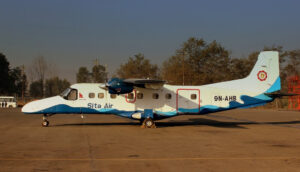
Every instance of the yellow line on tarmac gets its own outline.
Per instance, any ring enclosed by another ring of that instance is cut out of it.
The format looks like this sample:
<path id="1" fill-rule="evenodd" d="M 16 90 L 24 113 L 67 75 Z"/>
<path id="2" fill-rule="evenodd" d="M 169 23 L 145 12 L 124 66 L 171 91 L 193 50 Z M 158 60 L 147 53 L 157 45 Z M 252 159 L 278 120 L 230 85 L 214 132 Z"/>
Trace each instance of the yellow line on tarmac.
<path id="1" fill-rule="evenodd" d="M 93 158 L 95 159 L 87 158 L 0 158 L 0 161 L 169 161 L 188 160 L 277 160 L 296 159 L 300 159 L 300 157 L 198 157 L 190 158 L 186 157 L 188 158 Z"/>

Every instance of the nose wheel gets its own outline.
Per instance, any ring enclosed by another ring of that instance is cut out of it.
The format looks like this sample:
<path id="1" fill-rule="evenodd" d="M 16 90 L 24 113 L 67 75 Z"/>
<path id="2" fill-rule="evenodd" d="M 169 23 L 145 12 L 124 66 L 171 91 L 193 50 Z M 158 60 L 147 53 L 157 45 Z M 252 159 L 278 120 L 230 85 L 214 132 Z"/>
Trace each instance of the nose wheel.
<path id="1" fill-rule="evenodd" d="M 48 127 L 49 125 L 49 121 L 47 119 L 48 115 L 47 117 L 47 114 L 45 114 L 43 115 L 43 119 L 42 126 L 44 127 Z"/>
<path id="2" fill-rule="evenodd" d="M 42 125 L 44 127 L 48 127 L 49 123 L 49 121 L 47 120 L 43 120 Z"/>

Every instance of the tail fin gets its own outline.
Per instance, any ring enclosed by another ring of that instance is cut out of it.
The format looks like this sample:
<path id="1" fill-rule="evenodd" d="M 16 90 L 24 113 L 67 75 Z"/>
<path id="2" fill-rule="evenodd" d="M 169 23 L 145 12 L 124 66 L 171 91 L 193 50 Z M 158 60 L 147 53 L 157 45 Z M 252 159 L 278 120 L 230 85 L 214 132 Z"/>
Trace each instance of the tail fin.
<path id="1" fill-rule="evenodd" d="M 264 51 L 259 54 L 258 59 L 255 65 L 250 74 L 247 78 L 245 78 L 249 84 L 249 86 L 252 86 L 259 92 L 269 93 L 277 91 L 281 89 L 281 83 L 279 75 L 279 53 L 276 51 Z"/>

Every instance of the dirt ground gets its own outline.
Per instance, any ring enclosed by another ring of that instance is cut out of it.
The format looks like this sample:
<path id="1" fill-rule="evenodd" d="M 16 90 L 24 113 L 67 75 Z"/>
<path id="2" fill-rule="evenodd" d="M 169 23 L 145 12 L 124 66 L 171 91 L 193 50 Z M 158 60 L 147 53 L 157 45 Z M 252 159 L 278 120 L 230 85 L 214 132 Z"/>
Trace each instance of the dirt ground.
<path id="1" fill-rule="evenodd" d="M 180 116 L 156 122 L 157 129 L 141 129 L 139 122 L 111 115 L 88 115 L 81 120 L 80 115 L 56 115 L 49 118 L 50 126 L 45 128 L 41 127 L 41 115 L 23 115 L 19 109 L 0 109 L 0 172 L 19 171 L 48 172 L 57 171 L 90 171 L 95 172 L 102 171 L 171 171 L 250 171 L 300 171 L 300 112 L 249 109 L 251 110 L 236 110 L 212 114 L 205 116 Z"/>

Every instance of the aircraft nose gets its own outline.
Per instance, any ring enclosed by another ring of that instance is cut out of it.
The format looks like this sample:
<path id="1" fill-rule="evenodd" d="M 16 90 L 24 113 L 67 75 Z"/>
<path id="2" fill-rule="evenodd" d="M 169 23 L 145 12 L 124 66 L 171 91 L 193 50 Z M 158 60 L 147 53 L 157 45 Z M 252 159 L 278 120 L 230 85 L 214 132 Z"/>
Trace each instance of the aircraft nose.
<path id="1" fill-rule="evenodd" d="M 28 103 L 23 106 L 21 111 L 24 113 L 33 113 L 34 111 L 34 104 L 36 103 L 33 102 L 29 102 L 31 103 Z"/>
<path id="2" fill-rule="evenodd" d="M 25 113 L 30 113 L 28 114 L 32 113 L 35 113 L 40 110 L 39 106 L 40 100 L 36 100 L 31 102 L 30 102 L 24 105 L 22 109 L 22 112 Z"/>
<path id="3" fill-rule="evenodd" d="M 61 104 L 63 103 L 63 99 L 59 96 L 53 96 L 55 97 L 44 98 L 46 99 L 37 100 L 30 102 L 23 106 L 22 111 L 23 113 L 32 114 L 52 113 L 55 112 L 55 108 L 52 108 L 59 104 Z M 49 110 L 50 107 L 50 112 Z"/>

